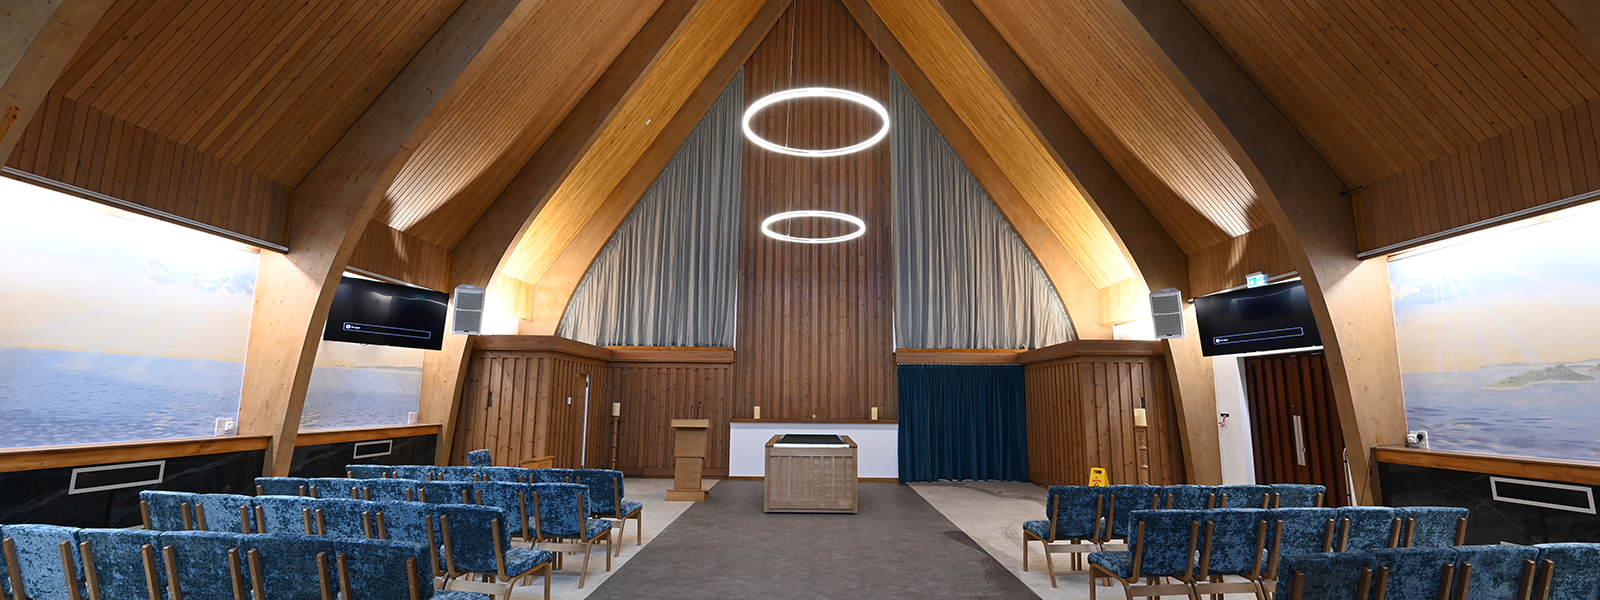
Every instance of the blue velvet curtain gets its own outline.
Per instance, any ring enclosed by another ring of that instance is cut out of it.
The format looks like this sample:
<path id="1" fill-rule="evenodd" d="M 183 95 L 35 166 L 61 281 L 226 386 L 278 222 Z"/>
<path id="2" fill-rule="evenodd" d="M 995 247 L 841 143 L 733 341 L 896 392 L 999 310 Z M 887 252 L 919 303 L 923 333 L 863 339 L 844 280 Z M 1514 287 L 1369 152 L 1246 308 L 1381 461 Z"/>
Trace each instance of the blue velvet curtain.
<path id="1" fill-rule="evenodd" d="M 1027 477 L 1026 421 L 1023 368 L 1019 365 L 898 365 L 899 467 L 901 481 L 974 480 L 1026 481 Z"/>

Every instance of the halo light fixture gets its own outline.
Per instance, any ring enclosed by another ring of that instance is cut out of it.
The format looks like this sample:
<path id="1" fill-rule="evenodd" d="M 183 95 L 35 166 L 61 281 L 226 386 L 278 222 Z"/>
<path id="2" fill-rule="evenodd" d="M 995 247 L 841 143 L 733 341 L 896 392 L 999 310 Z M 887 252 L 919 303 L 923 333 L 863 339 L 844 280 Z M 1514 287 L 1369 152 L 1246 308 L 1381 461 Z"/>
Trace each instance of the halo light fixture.
<path id="1" fill-rule="evenodd" d="M 824 244 L 848 241 L 864 235 L 866 228 L 864 221 L 857 217 L 839 212 L 816 210 L 798 210 L 775 214 L 764 219 L 761 225 L 761 229 L 764 235 L 778 240 L 801 243 L 814 244 Z M 857 226 L 855 231 L 839 236 L 824 238 L 811 238 L 790 236 L 773 231 L 770 226 L 775 223 L 790 219 L 807 218 L 828 218 L 843 221 Z"/>
<path id="2" fill-rule="evenodd" d="M 743 130 L 746 137 L 755 144 L 765 149 L 783 154 L 806 157 L 824 157 L 846 155 L 865 149 L 875 144 L 887 136 L 889 129 L 889 115 L 885 107 L 870 97 L 854 92 L 834 88 L 813 87 L 793 89 L 774 93 L 756 101 L 747 109 L 743 119 Z M 803 98 L 829 98 L 845 100 L 860 104 L 873 111 L 882 119 L 882 127 L 869 139 L 853 145 L 831 149 L 807 149 L 795 148 L 771 142 L 754 133 L 750 124 L 755 114 L 770 105 L 782 101 Z"/>

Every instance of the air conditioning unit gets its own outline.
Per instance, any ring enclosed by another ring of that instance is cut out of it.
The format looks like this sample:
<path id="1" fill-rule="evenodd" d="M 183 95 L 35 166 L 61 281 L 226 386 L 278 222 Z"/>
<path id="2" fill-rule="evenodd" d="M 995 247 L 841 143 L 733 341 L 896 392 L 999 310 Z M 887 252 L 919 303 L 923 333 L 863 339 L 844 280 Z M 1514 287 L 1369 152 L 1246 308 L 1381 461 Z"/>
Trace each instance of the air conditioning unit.
<path id="1" fill-rule="evenodd" d="M 456 287 L 454 291 L 453 303 L 452 333 L 470 335 L 481 335 L 482 329 L 483 312 L 485 304 L 486 290 L 482 287 L 464 284 Z"/>
<path id="2" fill-rule="evenodd" d="M 1173 287 L 1150 292 L 1150 299 L 1153 327 L 1157 339 L 1186 338 L 1182 293 Z"/>

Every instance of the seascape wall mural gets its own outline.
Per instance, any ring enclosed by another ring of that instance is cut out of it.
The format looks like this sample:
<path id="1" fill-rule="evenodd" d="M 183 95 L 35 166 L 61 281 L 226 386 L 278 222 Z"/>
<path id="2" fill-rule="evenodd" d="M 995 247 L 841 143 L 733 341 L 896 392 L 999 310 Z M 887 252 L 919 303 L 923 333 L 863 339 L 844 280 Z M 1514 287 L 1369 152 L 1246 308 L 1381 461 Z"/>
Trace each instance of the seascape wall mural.
<path id="1" fill-rule="evenodd" d="M 424 350 L 328 341 L 321 341 L 308 388 L 300 426 L 301 430 L 398 425 L 407 424 L 407 413 L 419 410 L 421 378 Z"/>
<path id="2" fill-rule="evenodd" d="M 212 436 L 217 418 L 237 419 L 246 345 L 259 257 L 254 250 L 215 237 L 9 179 L 0 180 L 0 280 L 0 384 L 0 448 Z"/>
<path id="3" fill-rule="evenodd" d="M 1518 228 L 1484 234 L 1460 243 L 1399 258 L 1389 264 L 1408 428 L 1429 430 L 1433 449 L 1600 462 L 1600 235 L 1600 209 L 1569 209 Z"/>

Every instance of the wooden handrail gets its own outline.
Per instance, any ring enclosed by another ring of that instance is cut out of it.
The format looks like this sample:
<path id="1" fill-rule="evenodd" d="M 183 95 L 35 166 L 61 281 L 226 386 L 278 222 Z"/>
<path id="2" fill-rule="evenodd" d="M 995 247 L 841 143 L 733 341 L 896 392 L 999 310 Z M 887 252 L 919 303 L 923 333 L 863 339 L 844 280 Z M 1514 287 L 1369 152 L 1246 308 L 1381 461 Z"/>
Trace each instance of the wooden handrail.
<path id="1" fill-rule="evenodd" d="M 1377 462 L 1469 472 L 1591 485 L 1600 485 L 1600 463 L 1537 458 L 1422 449 L 1399 446 L 1384 446 L 1374 448 L 1374 457 Z"/>

